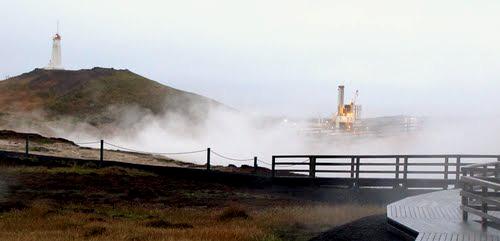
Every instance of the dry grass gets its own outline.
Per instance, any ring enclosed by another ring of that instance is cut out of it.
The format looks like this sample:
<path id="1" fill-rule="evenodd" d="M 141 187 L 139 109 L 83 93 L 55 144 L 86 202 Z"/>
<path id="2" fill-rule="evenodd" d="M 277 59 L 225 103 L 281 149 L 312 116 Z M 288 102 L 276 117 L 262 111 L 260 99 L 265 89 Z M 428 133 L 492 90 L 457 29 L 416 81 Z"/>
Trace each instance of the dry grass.
<path id="1" fill-rule="evenodd" d="M 288 206 L 270 208 L 259 210 L 252 210 L 239 207 L 236 211 L 246 213 L 250 218 L 225 219 L 221 221 L 220 216 L 234 209 L 174 208 L 158 209 L 134 206 L 115 207 L 107 206 L 101 206 L 92 208 L 72 205 L 60 206 L 49 202 L 37 201 L 28 208 L 23 210 L 14 210 L 2 214 L 0 218 L 0 240 L 14 240 L 21 241 L 35 240 L 39 241 L 80 240 L 134 241 L 151 240 L 249 240 L 274 240 L 291 239 L 282 233 L 301 232 L 308 234 L 321 231 L 327 228 L 334 226 L 365 216 L 383 212 L 382 208 L 374 206 L 336 205 Z M 151 223 L 159 223 L 170 225 L 151 225 Z M 293 238 L 297 240 L 301 239 L 300 235 Z"/>
<path id="2" fill-rule="evenodd" d="M 385 209 L 379 206 L 369 206 L 338 204 L 318 204 L 307 201 L 288 200 L 249 190 L 238 189 L 220 184 L 197 182 L 165 176 L 156 176 L 150 173 L 131 169 L 111 167 L 98 169 L 78 166 L 58 168 L 36 167 L 14 167 L 3 167 L 0 175 L 4 174 L 9 184 L 13 187 L 8 197 L 10 203 L 0 203 L 0 240 L 33 241 L 86 241 L 119 241 L 202 240 L 271 241 L 290 240 L 299 241 L 306 240 L 327 229 L 369 215 L 383 213 Z M 137 191 L 150 190 L 155 195 L 139 199 L 128 197 L 135 190 L 137 196 L 147 196 L 148 192 Z M 108 203 L 101 200 L 113 200 Z"/>
<path id="3" fill-rule="evenodd" d="M 55 167 L 33 166 L 21 166 L 3 167 L 3 171 L 13 173 L 40 173 L 57 174 L 66 173 L 84 175 L 92 174 L 105 175 L 118 175 L 134 177 L 141 176 L 156 176 L 155 174 L 148 172 L 135 169 L 116 167 L 92 168 L 75 165 L 70 167 Z"/>
<path id="4" fill-rule="evenodd" d="M 244 208 L 240 206 L 233 205 L 224 209 L 220 215 L 218 216 L 218 220 L 221 221 L 229 221 L 235 219 L 245 219 L 249 218 L 249 216 Z"/>

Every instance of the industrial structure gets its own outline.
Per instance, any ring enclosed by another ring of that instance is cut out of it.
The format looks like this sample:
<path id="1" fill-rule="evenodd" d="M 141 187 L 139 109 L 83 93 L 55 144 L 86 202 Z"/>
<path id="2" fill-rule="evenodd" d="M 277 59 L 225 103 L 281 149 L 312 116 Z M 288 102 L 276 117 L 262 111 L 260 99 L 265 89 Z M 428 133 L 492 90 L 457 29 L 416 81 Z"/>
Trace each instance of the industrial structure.
<path id="1" fill-rule="evenodd" d="M 338 85 L 338 100 L 337 113 L 333 120 L 336 128 L 347 129 L 347 130 L 352 129 L 353 125 L 354 125 L 355 121 L 359 119 L 361 114 L 361 105 L 357 105 L 356 103 L 359 93 L 357 89 L 350 103 L 345 105 L 345 93 L 343 85 Z"/>
<path id="2" fill-rule="evenodd" d="M 338 85 L 338 100 L 336 113 L 331 118 L 321 118 L 309 120 L 307 124 L 298 131 L 302 134 L 318 137 L 351 136 L 361 137 L 374 136 L 388 136 L 411 132 L 419 130 L 423 123 L 423 119 L 412 116 L 403 115 L 393 116 L 386 116 L 366 118 L 361 118 L 362 106 L 358 104 L 359 90 L 355 91 L 350 101 L 346 104 L 345 97 L 345 85 Z"/>
<path id="3" fill-rule="evenodd" d="M 52 37 L 53 42 L 52 47 L 52 53 L 51 58 L 48 65 L 45 69 L 54 70 L 52 69 L 57 69 L 61 70 L 63 69 L 62 65 L 61 50 L 61 36 L 59 33 L 59 24 L 57 24 L 57 31 L 53 38 Z"/>

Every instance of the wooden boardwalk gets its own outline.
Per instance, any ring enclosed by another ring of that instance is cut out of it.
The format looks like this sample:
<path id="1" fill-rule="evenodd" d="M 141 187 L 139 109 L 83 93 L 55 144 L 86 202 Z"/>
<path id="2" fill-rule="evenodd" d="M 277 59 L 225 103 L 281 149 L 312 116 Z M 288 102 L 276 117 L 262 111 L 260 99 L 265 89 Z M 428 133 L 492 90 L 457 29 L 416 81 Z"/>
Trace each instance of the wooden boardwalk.
<path id="1" fill-rule="evenodd" d="M 458 187 L 462 167 L 474 164 L 495 161 L 500 161 L 500 155 L 453 154 L 442 154 L 440 155 L 274 155 L 271 162 L 272 176 L 274 180 L 285 183 L 294 182 L 299 178 L 312 180 L 317 184 L 332 185 L 357 188 L 378 188 L 382 187 L 398 189 L 413 189 L 417 188 L 424 189 L 447 189 L 452 185 Z"/>
<path id="2" fill-rule="evenodd" d="M 481 221 L 480 217 L 470 214 L 469 221 L 466 222 L 462 221 L 462 213 L 460 209 L 460 189 L 440 191 L 420 195 L 406 198 L 387 206 L 387 216 L 390 224 L 398 226 L 411 232 L 418 233 L 415 241 L 491 241 L 500 241 L 500 231 L 492 227 L 488 227 L 486 230 L 482 230 L 481 225 L 478 221 Z"/>

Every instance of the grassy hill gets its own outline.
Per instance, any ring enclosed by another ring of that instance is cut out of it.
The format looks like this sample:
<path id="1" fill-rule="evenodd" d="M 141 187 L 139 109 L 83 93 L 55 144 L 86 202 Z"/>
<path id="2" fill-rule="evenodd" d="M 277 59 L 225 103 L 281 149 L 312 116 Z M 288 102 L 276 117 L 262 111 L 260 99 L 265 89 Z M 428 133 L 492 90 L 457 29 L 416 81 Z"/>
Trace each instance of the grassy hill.
<path id="1" fill-rule="evenodd" d="M 52 70 L 36 69 L 32 71 L 0 82 L 0 117 L 24 115 L 35 112 L 43 113 L 46 118 L 52 120 L 64 117 L 79 120 L 84 120 L 95 126 L 111 123 L 116 120 L 119 110 L 135 107 L 156 115 L 172 112 L 187 116 L 195 120 L 201 119 L 209 108 L 222 105 L 215 101 L 205 97 L 166 86 L 136 74 L 128 70 L 119 70 L 103 68 L 95 68 L 74 71 L 66 70 Z"/>

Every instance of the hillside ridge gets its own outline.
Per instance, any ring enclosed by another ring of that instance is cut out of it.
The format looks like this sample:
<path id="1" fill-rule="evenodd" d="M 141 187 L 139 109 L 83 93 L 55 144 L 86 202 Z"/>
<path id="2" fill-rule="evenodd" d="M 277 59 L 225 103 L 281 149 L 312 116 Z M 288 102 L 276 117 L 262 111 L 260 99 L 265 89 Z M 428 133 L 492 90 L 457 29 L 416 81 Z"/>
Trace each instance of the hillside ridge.
<path id="1" fill-rule="evenodd" d="M 50 120 L 62 118 L 70 118 L 78 121 L 83 120 L 97 126 L 114 122 L 121 112 L 132 107 L 154 115 L 162 115 L 166 113 L 176 113 L 194 119 L 202 119 L 210 108 L 225 106 L 212 99 L 193 93 L 170 87 L 134 73 L 127 69 L 119 69 L 95 67 L 91 69 L 71 70 L 53 70 L 37 69 L 5 80 L 0 82 L 0 118 L 7 115 L 24 116 L 30 113 L 43 113 L 44 117 Z"/>

